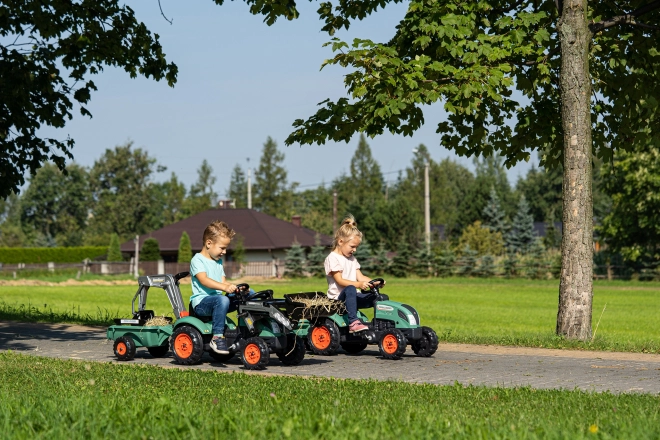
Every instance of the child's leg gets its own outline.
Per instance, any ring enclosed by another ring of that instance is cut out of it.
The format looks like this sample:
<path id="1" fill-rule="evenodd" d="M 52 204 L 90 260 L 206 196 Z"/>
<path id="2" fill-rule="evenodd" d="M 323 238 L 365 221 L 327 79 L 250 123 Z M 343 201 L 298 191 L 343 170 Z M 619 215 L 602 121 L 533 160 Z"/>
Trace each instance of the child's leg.
<path id="1" fill-rule="evenodd" d="M 369 293 L 359 292 L 356 296 L 356 301 L 357 307 L 358 309 L 369 308 L 373 307 L 373 302 L 374 304 L 375 297 L 373 294 Z"/>
<path id="2" fill-rule="evenodd" d="M 212 332 L 214 336 L 220 336 L 224 335 L 225 321 L 228 310 L 230 304 L 230 300 L 224 295 L 219 294 L 211 296 L 214 300 L 212 315 L 213 319 L 213 323 Z"/>
<path id="3" fill-rule="evenodd" d="M 357 320 L 357 289 L 353 286 L 347 286 L 339 295 L 338 299 L 344 302 L 347 310 L 349 323 L 351 323 Z"/>

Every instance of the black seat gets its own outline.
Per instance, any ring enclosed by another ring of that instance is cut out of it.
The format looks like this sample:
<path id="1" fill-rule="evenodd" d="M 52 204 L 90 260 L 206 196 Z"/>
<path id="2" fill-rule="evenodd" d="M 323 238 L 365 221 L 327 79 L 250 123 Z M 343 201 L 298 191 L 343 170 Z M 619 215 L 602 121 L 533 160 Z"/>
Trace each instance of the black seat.
<path id="1" fill-rule="evenodd" d="M 211 322 L 212 320 L 212 316 L 199 316 L 195 314 L 194 309 L 192 306 L 192 303 L 189 303 L 189 316 L 198 318 L 201 321 L 206 323 L 207 322 Z"/>

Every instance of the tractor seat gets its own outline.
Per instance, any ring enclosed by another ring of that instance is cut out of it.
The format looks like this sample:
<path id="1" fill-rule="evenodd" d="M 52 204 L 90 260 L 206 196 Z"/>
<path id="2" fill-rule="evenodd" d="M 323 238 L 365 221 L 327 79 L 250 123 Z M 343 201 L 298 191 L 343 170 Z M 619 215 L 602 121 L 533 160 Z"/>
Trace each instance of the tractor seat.
<path id="1" fill-rule="evenodd" d="M 192 306 L 192 303 L 189 303 L 189 316 L 194 317 L 205 323 L 213 321 L 212 320 L 212 316 L 200 316 L 195 314 L 194 309 Z"/>

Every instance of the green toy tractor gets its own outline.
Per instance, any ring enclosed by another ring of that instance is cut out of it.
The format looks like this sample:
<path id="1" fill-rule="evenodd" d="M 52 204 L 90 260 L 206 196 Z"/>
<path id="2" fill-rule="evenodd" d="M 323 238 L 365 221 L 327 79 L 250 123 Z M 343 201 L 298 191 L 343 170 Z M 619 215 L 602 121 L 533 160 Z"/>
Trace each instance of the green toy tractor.
<path id="1" fill-rule="evenodd" d="M 284 365 L 297 365 L 304 359 L 305 353 L 304 341 L 293 332 L 292 324 L 285 313 L 270 304 L 273 299 L 272 289 L 253 293 L 247 284 L 238 284 L 236 293 L 227 295 L 230 299 L 230 311 L 238 311 L 238 324 L 228 317 L 226 318 L 225 336 L 230 354 L 218 354 L 209 347 L 212 336 L 212 318 L 205 316 L 196 316 L 191 306 L 185 308 L 179 286 L 179 280 L 189 275 L 188 271 L 175 275 L 141 276 L 138 280 L 139 288 L 132 301 L 132 319 L 115 319 L 117 325 L 108 328 L 107 337 L 115 341 L 114 352 L 119 360 L 130 360 L 134 358 L 137 347 L 146 347 L 153 357 L 163 357 L 171 350 L 176 362 L 185 365 L 197 364 L 201 361 L 204 352 L 208 352 L 215 361 L 225 362 L 239 354 L 245 368 L 252 370 L 265 368 L 269 362 L 270 352 L 275 353 Z M 155 315 L 152 310 L 146 310 L 147 293 L 150 287 L 158 287 L 165 290 L 171 303 L 176 321 L 163 326 L 145 326 L 146 322 Z"/>
<path id="2" fill-rule="evenodd" d="M 428 357 L 432 356 L 438 348 L 438 339 L 434 330 L 428 327 L 421 326 L 419 314 L 414 308 L 408 305 L 389 300 L 388 296 L 380 293 L 379 289 L 384 285 L 384 280 L 379 277 L 368 282 L 372 287 L 370 292 L 373 297 L 373 304 L 374 316 L 371 321 L 358 309 L 358 316 L 370 329 L 357 333 L 349 333 L 348 314 L 334 314 L 327 316 L 321 316 L 310 322 L 306 334 L 307 345 L 312 352 L 319 355 L 334 355 L 341 346 L 347 353 L 354 354 L 361 352 L 370 344 L 377 344 L 382 357 L 386 359 L 400 359 L 406 351 L 406 346 L 410 345 L 414 353 L 419 356 Z"/>

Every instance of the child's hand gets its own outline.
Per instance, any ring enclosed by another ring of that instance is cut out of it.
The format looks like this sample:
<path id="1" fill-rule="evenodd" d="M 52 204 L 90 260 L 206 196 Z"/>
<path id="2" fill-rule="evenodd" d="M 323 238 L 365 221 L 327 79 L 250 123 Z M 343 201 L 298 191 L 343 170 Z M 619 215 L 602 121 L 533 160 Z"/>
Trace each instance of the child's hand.
<path id="1" fill-rule="evenodd" d="M 229 284 L 227 289 L 226 290 L 227 293 L 232 293 L 236 292 L 237 288 L 236 285 L 232 284 Z"/>
<path id="2" fill-rule="evenodd" d="M 364 282 L 360 288 L 362 289 L 360 290 L 364 290 L 368 291 L 372 289 L 372 285 L 367 282 Z"/>

